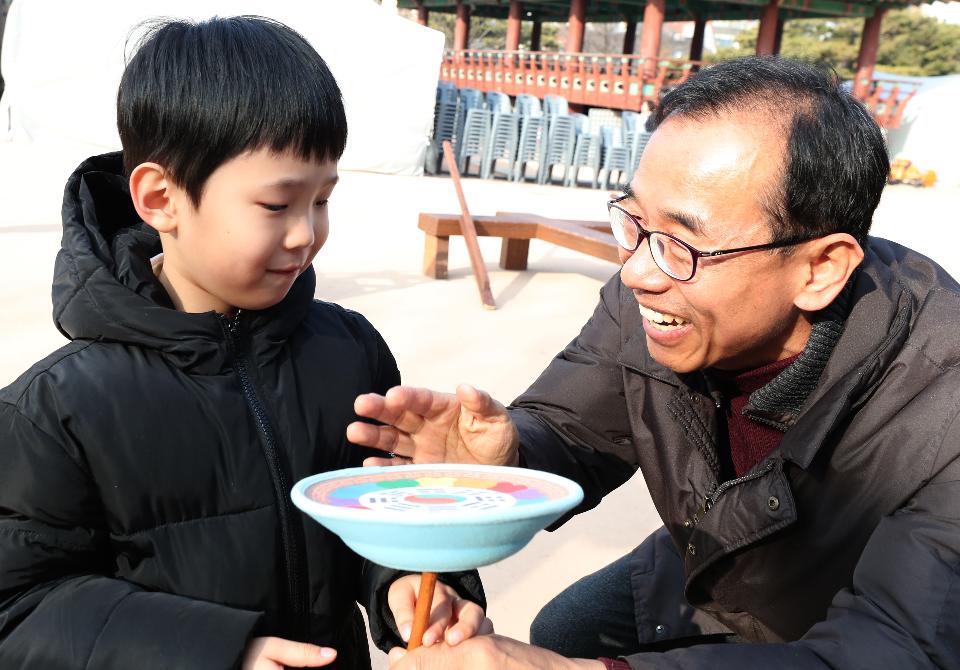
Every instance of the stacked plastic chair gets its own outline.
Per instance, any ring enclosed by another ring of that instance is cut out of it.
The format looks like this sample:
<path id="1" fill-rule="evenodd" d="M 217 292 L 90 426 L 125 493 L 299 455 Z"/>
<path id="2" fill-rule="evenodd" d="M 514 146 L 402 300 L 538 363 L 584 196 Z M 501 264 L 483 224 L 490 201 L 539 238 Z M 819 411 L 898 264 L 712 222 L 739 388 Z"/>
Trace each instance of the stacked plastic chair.
<path id="1" fill-rule="evenodd" d="M 547 117 L 540 115 L 535 116 L 529 115 L 521 118 L 521 129 L 513 174 L 513 181 L 526 181 L 527 166 L 528 162 L 536 162 L 538 170 L 535 178 L 539 178 L 539 168 L 543 161 L 547 133 L 546 128 Z"/>
<path id="2" fill-rule="evenodd" d="M 491 91 L 486 93 L 486 107 L 495 113 L 510 113 L 513 111 L 509 96 L 501 92 Z"/>
<path id="3" fill-rule="evenodd" d="M 619 131 L 621 127 L 621 121 L 619 116 L 613 110 L 601 108 L 591 108 L 588 112 L 588 116 L 591 132 L 597 133 L 601 127 L 608 126 L 616 127 Z"/>
<path id="4" fill-rule="evenodd" d="M 459 90 L 459 95 L 461 102 L 466 109 L 477 108 L 483 108 L 485 103 L 483 92 L 477 89 L 469 88 L 463 88 Z"/>
<path id="5" fill-rule="evenodd" d="M 437 89 L 433 133 L 425 156 L 425 171 L 430 174 L 438 174 L 442 162 L 442 142 L 446 140 L 455 141 L 458 127 L 459 105 L 459 97 L 456 87 L 440 85 Z M 441 82 L 442 85 L 449 82 Z"/>
<path id="6" fill-rule="evenodd" d="M 601 139 L 599 134 L 591 134 L 589 126 L 588 117 L 582 114 L 572 114 L 577 128 L 577 136 L 575 148 L 571 162 L 570 170 L 564 182 L 564 186 L 579 186 L 579 171 L 583 167 L 591 168 L 591 186 L 597 189 L 599 176 L 601 153 Z"/>
<path id="7" fill-rule="evenodd" d="M 516 156 L 519 137 L 519 125 L 520 117 L 513 113 L 494 113 L 492 128 L 480 172 L 481 178 L 488 179 L 496 177 L 496 165 L 498 160 L 505 160 L 509 162 L 505 176 L 509 179 L 512 172 Z"/>
<path id="8" fill-rule="evenodd" d="M 643 152 L 649 140 L 652 133 L 644 130 L 640 130 L 634 133 L 630 147 L 631 162 L 630 177 L 631 180 L 637 169 Z"/>
<path id="9" fill-rule="evenodd" d="M 630 147 L 624 146 L 622 135 L 615 127 L 608 125 L 601 128 L 603 147 L 603 156 L 602 165 L 600 170 L 601 180 L 605 188 L 611 188 L 610 179 L 613 172 L 618 172 L 618 178 L 621 182 L 631 173 L 631 162 Z"/>
<path id="10" fill-rule="evenodd" d="M 543 114 L 539 98 L 528 94 L 521 94 L 516 97 L 515 106 L 515 111 L 523 117 L 530 116 L 539 116 Z"/>
<path id="11" fill-rule="evenodd" d="M 568 101 L 563 96 L 549 95 L 544 96 L 544 102 L 543 106 L 544 114 L 548 116 L 565 115 L 569 113 Z"/>
<path id="12" fill-rule="evenodd" d="M 625 109 L 620 114 L 620 121 L 623 125 L 623 136 L 626 137 L 628 133 L 634 133 L 638 130 L 643 130 L 643 128 L 636 128 L 639 123 L 640 115 Z"/>
<path id="13" fill-rule="evenodd" d="M 463 131 L 459 138 L 457 150 L 458 167 L 461 175 L 465 175 L 468 170 L 470 159 L 475 157 L 483 161 L 487 152 L 487 146 L 491 135 L 492 111 L 475 107 L 467 110 Z"/>
<path id="14" fill-rule="evenodd" d="M 549 117 L 547 146 L 539 171 L 538 182 L 542 184 L 551 183 L 554 166 L 562 165 L 564 169 L 563 181 L 566 181 L 568 169 L 572 160 L 576 139 L 575 120 L 569 115 L 558 115 Z"/>

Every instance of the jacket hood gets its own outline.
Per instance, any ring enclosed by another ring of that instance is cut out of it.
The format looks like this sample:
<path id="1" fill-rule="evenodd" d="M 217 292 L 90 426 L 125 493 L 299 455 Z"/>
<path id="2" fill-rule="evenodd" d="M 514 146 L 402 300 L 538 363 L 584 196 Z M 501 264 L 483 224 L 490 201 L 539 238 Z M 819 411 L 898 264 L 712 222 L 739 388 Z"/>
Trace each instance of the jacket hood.
<path id="1" fill-rule="evenodd" d="M 69 340 L 81 339 L 124 343 L 161 351 L 178 366 L 208 372 L 219 370 L 226 359 L 224 317 L 214 312 L 190 313 L 178 312 L 151 268 L 150 259 L 162 251 L 158 234 L 140 219 L 132 203 L 120 151 L 89 158 L 76 169 L 66 184 L 62 211 L 63 235 L 55 266 L 52 294 L 54 324 Z M 266 310 L 242 313 L 246 327 L 253 335 L 255 347 L 268 347 L 282 342 L 303 318 L 312 302 L 316 279 L 312 266 L 299 277 L 284 300 Z"/>

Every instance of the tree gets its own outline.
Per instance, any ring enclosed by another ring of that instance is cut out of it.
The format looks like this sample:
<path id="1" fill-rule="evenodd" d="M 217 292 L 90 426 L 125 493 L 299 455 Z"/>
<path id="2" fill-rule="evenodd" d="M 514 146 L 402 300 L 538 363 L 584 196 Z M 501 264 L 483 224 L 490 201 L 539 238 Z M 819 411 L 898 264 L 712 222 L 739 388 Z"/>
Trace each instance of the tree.
<path id="1" fill-rule="evenodd" d="M 960 26 L 943 23 L 933 17 L 924 16 L 917 8 L 912 7 L 888 12 L 883 18 L 876 68 L 884 71 L 911 76 L 927 76 L 960 73 Z M 793 19 L 785 22 L 781 53 L 785 56 L 829 64 L 845 79 L 854 77 L 864 19 L 840 18 L 835 19 Z M 705 58 L 712 62 L 755 53 L 757 40 L 757 27 L 742 32 L 738 37 L 739 48 L 722 49 Z"/>

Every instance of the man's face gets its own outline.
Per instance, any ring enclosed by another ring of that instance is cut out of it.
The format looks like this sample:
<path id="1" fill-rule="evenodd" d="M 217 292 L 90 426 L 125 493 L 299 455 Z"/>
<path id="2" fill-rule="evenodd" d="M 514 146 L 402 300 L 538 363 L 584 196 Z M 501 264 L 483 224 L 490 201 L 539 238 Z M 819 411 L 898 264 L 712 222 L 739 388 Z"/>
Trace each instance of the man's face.
<path id="1" fill-rule="evenodd" d="M 194 208 L 183 190 L 174 189 L 178 228 L 170 244 L 165 244 L 163 274 L 176 292 L 185 311 L 196 312 L 212 310 L 229 314 L 237 308 L 258 310 L 272 306 L 283 299 L 298 276 L 307 269 L 326 240 L 328 232 L 327 202 L 338 179 L 336 160 L 319 163 L 304 161 L 290 153 L 277 155 L 264 149 L 240 155 L 219 166 L 207 180 L 199 206 Z"/>
<path id="2" fill-rule="evenodd" d="M 632 254 L 621 249 L 621 281 L 634 292 L 640 307 L 649 351 L 655 360 L 678 373 L 711 367 L 734 370 L 753 368 L 800 352 L 809 336 L 809 325 L 792 303 L 803 284 L 804 266 L 797 256 L 762 250 L 698 259 L 695 277 L 684 283 L 670 278 L 655 265 L 646 240 Z M 666 232 L 704 252 L 772 242 L 772 234 L 762 204 L 764 195 L 775 192 L 781 178 L 785 147 L 782 131 L 776 125 L 759 119 L 732 120 L 724 117 L 701 121 L 674 118 L 664 122 L 650 139 L 631 185 L 634 196 L 619 203 L 640 220 L 645 230 Z"/>

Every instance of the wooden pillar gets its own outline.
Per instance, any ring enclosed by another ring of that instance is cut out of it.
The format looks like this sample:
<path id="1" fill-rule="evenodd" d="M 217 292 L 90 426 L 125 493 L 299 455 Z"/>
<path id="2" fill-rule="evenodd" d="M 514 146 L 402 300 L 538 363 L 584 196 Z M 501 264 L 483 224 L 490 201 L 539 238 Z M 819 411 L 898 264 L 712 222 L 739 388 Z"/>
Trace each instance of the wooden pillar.
<path id="1" fill-rule="evenodd" d="M 542 23 L 539 18 L 534 18 L 531 32 L 530 47 L 530 51 L 540 51 L 541 47 L 541 39 Z"/>
<path id="2" fill-rule="evenodd" d="M 626 30 L 624 38 L 623 49 L 622 53 L 628 55 L 633 54 L 635 47 L 635 40 L 637 24 L 635 17 L 627 18 L 626 25 Z"/>
<path id="3" fill-rule="evenodd" d="M 689 55 L 690 60 L 697 61 L 702 60 L 706 21 L 705 17 L 697 12 L 695 20 L 694 32 L 692 37 Z"/>
<path id="4" fill-rule="evenodd" d="M 469 40 L 470 18 L 471 8 L 461 0 L 457 0 L 456 11 L 456 20 L 454 34 L 454 50 L 465 50 L 468 46 Z"/>
<path id="5" fill-rule="evenodd" d="M 640 54 L 644 59 L 644 77 L 648 79 L 654 77 L 657 72 L 657 64 L 659 57 L 662 29 L 665 13 L 665 0 L 647 0 L 643 20 L 640 50 Z"/>
<path id="6" fill-rule="evenodd" d="M 520 36 L 521 32 L 521 18 L 522 8 L 520 0 L 511 0 L 510 3 L 506 34 L 506 44 L 505 49 L 508 51 L 515 51 L 519 49 Z"/>
<path id="7" fill-rule="evenodd" d="M 882 20 L 885 9 L 877 9 L 872 17 L 867 18 L 864 24 L 857 64 L 857 68 L 852 91 L 854 97 L 861 100 L 865 99 L 869 92 L 874 69 L 876 62 Z"/>
<path id="8" fill-rule="evenodd" d="M 776 31 L 778 20 L 778 0 L 772 0 L 761 10 L 760 24 L 758 34 L 756 50 L 756 54 L 760 56 L 765 56 L 774 54 Z"/>
<path id="9" fill-rule="evenodd" d="M 777 21 L 774 43 L 773 53 L 776 55 L 780 55 L 785 24 L 785 20 L 783 17 L 779 17 Z"/>
<path id="10" fill-rule="evenodd" d="M 568 23 L 568 31 L 566 49 L 566 53 L 580 53 L 582 49 L 585 28 L 586 0 L 570 0 L 570 11 Z"/>
<path id="11" fill-rule="evenodd" d="M 422 4 L 423 3 L 417 2 L 417 23 L 423 26 L 428 26 L 429 20 L 429 11 L 427 7 Z"/>

